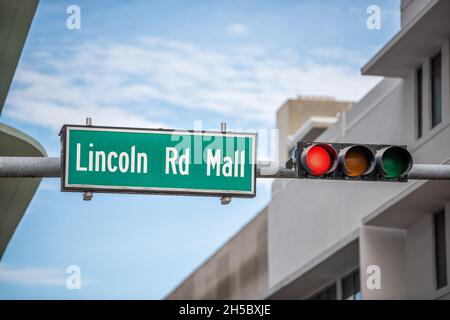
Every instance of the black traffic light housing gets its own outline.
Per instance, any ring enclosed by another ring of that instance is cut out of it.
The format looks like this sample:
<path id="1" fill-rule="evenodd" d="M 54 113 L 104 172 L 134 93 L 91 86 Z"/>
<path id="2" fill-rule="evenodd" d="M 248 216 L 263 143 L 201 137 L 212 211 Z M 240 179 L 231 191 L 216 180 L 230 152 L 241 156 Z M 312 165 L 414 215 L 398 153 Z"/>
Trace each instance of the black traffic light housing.
<path id="1" fill-rule="evenodd" d="M 298 178 L 359 181 L 377 181 L 400 182 L 407 182 L 408 179 L 407 174 L 411 168 L 413 163 L 412 157 L 405 145 L 369 144 L 342 143 L 304 142 L 302 141 L 297 143 L 297 147 L 295 153 L 287 163 L 287 167 L 291 166 L 295 167 Z"/>

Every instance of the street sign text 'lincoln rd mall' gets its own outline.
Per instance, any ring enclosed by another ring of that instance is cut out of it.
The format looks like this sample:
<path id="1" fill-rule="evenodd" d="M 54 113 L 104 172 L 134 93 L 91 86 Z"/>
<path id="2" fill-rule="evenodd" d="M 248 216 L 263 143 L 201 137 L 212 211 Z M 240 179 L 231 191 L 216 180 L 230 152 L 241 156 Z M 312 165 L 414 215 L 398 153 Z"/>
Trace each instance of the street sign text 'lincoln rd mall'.
<path id="1" fill-rule="evenodd" d="M 62 151 L 62 191 L 126 192 L 131 193 L 152 193 L 204 195 L 228 195 L 238 197 L 254 197 L 256 177 L 256 134 L 250 133 L 162 130 L 164 129 L 141 129 L 67 125 L 61 129 Z"/>

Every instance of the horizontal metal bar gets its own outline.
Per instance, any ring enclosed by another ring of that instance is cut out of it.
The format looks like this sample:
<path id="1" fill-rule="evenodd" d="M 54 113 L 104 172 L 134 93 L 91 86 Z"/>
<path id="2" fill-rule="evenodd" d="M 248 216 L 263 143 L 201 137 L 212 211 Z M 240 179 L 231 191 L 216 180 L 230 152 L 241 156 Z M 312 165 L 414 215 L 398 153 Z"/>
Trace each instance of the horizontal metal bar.
<path id="1" fill-rule="evenodd" d="M 0 177 L 61 177 L 61 161 L 59 157 L 0 157 Z"/>
<path id="2" fill-rule="evenodd" d="M 296 170 L 292 169 L 288 169 L 279 165 L 277 162 L 265 161 L 258 161 L 257 164 L 257 178 L 297 178 Z"/>
<path id="3" fill-rule="evenodd" d="M 408 174 L 408 179 L 417 180 L 450 180 L 450 165 L 445 165 L 437 164 L 439 165 L 431 164 L 415 164 L 412 168 Z"/>
<path id="4" fill-rule="evenodd" d="M 0 157 L 0 177 L 61 177 L 61 160 L 57 157 Z M 420 164 L 414 164 L 407 178 L 414 180 L 450 180 L 450 165 Z M 257 164 L 257 178 L 298 178 L 294 169 L 286 169 L 275 162 L 267 161 L 259 161 Z"/>

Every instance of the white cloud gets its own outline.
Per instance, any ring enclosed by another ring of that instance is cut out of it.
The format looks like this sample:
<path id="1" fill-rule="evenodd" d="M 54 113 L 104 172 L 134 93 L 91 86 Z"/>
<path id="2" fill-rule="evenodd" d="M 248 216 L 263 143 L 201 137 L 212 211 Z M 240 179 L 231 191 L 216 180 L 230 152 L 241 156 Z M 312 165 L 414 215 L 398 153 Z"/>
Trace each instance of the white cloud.
<path id="1" fill-rule="evenodd" d="M 46 268 L 38 267 L 16 268 L 9 267 L 3 264 L 4 265 L 0 265 L 0 283 L 6 283 L 27 286 L 47 286 L 66 287 L 66 281 L 69 276 L 66 272 L 66 268 Z M 81 280 L 82 286 L 89 285 L 95 282 L 82 275 Z"/>
<path id="2" fill-rule="evenodd" d="M 334 63 L 339 60 L 342 63 L 361 67 L 367 60 L 362 56 L 360 52 L 346 49 L 338 47 L 320 47 L 318 48 L 313 48 L 310 52 L 313 56 L 328 60 L 329 61 Z"/>
<path id="3" fill-rule="evenodd" d="M 15 78 L 16 86 L 9 96 L 5 113 L 17 119 L 52 129 L 59 129 L 63 123 L 83 123 L 86 116 L 92 117 L 94 124 L 146 127 L 173 127 L 173 115 L 179 111 L 196 112 L 198 120 L 216 113 L 228 122 L 235 120 L 257 122 L 263 125 L 272 125 L 276 109 L 288 98 L 295 97 L 299 94 L 334 96 L 339 99 L 359 100 L 379 79 L 360 76 L 358 70 L 345 64 L 319 64 L 313 60 L 299 61 L 299 57 L 293 54 L 292 50 L 274 49 L 251 45 L 233 49 L 199 47 L 194 44 L 141 36 L 130 44 L 88 42 L 82 45 L 71 47 L 63 54 L 53 47 L 44 52 L 35 52 L 39 58 L 34 65 L 21 65 Z M 341 55 L 347 54 L 343 49 L 334 50 Z M 326 56 L 327 52 L 322 49 L 322 54 Z"/>
<path id="4" fill-rule="evenodd" d="M 16 284 L 28 286 L 65 286 L 66 282 L 66 276 L 63 269 L 49 268 L 20 268 L 16 269 L 7 267 L 3 265 L 0 268 L 0 282 Z"/>
<path id="5" fill-rule="evenodd" d="M 241 23 L 233 23 L 229 25 L 228 25 L 226 29 L 227 33 L 232 36 L 242 37 L 250 34 L 250 29 L 245 25 Z"/>

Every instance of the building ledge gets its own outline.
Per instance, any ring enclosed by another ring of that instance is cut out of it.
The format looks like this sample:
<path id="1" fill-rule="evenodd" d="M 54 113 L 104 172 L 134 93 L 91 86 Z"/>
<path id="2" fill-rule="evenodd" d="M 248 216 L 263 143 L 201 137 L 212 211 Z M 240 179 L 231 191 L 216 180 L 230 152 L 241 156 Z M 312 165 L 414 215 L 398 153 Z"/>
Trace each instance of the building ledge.
<path id="1" fill-rule="evenodd" d="M 448 14 L 450 11 L 450 1 L 446 0 L 433 0 L 423 10 L 408 23 L 361 69 L 362 75 L 371 75 L 404 78 L 410 72 L 422 64 L 424 60 L 437 52 L 444 41 L 450 39 L 450 20 Z"/>
<path id="2" fill-rule="evenodd" d="M 313 141 L 317 138 L 329 127 L 334 124 L 338 121 L 338 117 L 324 116 L 312 116 L 293 134 L 287 137 L 287 141 L 288 149 L 290 149 L 296 145 L 297 141 Z"/>
<path id="3" fill-rule="evenodd" d="M 35 193 L 41 180 L 40 178 L 0 178 L 0 261 L 5 251 L 7 246 Z M 5 157 L 12 156 L 35 157 L 48 156 L 44 149 L 35 139 L 16 129 L 4 124 L 0 124 L 0 156 Z"/>
<path id="4" fill-rule="evenodd" d="M 352 269 L 359 265 L 359 228 L 335 244 L 298 269 L 281 281 L 269 287 L 266 293 L 259 299 L 270 300 L 288 300 L 307 299 L 313 290 L 327 286 L 344 273 Z"/>
<path id="5" fill-rule="evenodd" d="M 30 26 L 38 4 L 39 0 L 12 0 L 10 1 L 0 1 L 0 83 L 0 114 L 2 109 L 21 54 Z"/>

